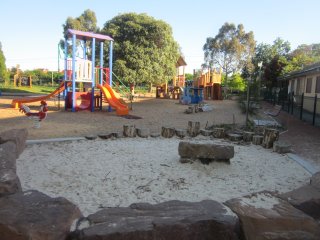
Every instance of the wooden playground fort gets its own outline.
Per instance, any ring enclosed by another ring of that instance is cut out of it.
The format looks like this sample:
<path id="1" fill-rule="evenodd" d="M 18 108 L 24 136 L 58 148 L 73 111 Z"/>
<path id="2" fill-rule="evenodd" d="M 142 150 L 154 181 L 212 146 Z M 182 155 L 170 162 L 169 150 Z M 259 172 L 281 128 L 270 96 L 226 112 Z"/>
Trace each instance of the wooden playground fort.
<path id="1" fill-rule="evenodd" d="M 181 103 L 187 104 L 190 103 L 196 103 L 200 102 L 204 100 L 222 100 L 222 92 L 221 88 L 222 74 L 222 70 L 210 69 L 205 72 L 201 72 L 200 76 L 191 81 L 186 81 L 185 76 L 185 66 L 187 65 L 184 59 L 180 56 L 176 64 L 176 74 L 173 78 L 172 82 L 172 86 L 170 86 L 166 83 L 162 85 L 157 87 L 156 98 L 166 98 L 179 99 Z M 195 70 L 194 73 L 195 76 Z"/>
<path id="2" fill-rule="evenodd" d="M 24 103 L 36 102 L 45 100 L 59 94 L 63 93 L 65 101 L 65 110 L 71 109 L 72 113 L 81 110 L 89 110 L 93 112 L 96 110 L 102 110 L 102 103 L 103 101 L 109 104 L 108 111 L 115 109 L 117 115 L 128 115 L 129 109 L 127 105 L 123 102 L 118 93 L 115 92 L 112 88 L 112 59 L 113 39 L 110 37 L 105 35 L 68 29 L 65 41 L 65 59 L 64 80 L 57 89 L 48 95 L 39 97 L 13 99 L 12 104 L 13 107 L 18 108 Z M 108 68 L 103 67 L 103 46 L 105 41 L 109 41 L 109 64 Z M 96 45 L 100 45 L 100 56 L 99 61 L 96 61 Z M 95 66 L 95 62 L 99 62 L 100 66 Z M 68 56 L 69 50 L 71 50 L 71 57 Z M 87 57 L 91 54 L 91 60 Z M 91 48 L 87 47 L 91 44 Z M 72 44 L 69 43 L 71 39 Z"/>

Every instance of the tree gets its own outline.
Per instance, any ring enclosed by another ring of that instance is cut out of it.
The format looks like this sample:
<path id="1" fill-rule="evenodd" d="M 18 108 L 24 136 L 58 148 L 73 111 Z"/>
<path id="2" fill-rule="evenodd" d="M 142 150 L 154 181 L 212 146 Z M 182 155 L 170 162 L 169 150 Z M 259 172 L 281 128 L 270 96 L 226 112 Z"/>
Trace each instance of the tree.
<path id="1" fill-rule="evenodd" d="M 127 13 L 116 16 L 105 24 L 101 32 L 112 37 L 114 40 L 114 53 L 115 57 L 114 66 L 114 73 L 132 84 L 140 83 L 159 84 L 169 80 L 174 76 L 176 70 L 175 65 L 179 56 L 179 47 L 176 41 L 174 40 L 171 26 L 161 20 L 157 20 L 145 14 Z M 108 60 L 108 54 L 106 53 L 105 60 Z"/>
<path id="2" fill-rule="evenodd" d="M 5 58 L 4 54 L 2 50 L 2 45 L 0 41 L 0 81 L 4 81 L 5 85 L 7 86 L 9 82 L 9 74 L 7 70 L 5 62 Z"/>
<path id="3" fill-rule="evenodd" d="M 59 44 L 64 53 L 64 46 L 65 42 L 64 41 L 67 37 L 67 33 L 68 29 L 73 29 L 83 31 L 92 32 L 96 32 L 100 30 L 97 26 L 97 21 L 95 12 L 92 11 L 88 9 L 83 12 L 80 16 L 76 18 L 68 17 L 66 21 L 63 25 L 63 33 L 64 39 L 61 39 Z M 76 44 L 79 44 L 79 40 L 78 43 Z"/>
<path id="4" fill-rule="evenodd" d="M 245 66 L 250 69 L 251 61 L 252 57 L 254 53 L 255 43 L 254 36 L 252 31 L 246 33 L 242 24 L 240 24 L 236 27 L 233 23 L 225 23 L 219 30 L 219 32 L 214 38 L 208 37 L 203 47 L 205 58 L 206 65 L 211 68 L 216 67 L 222 68 L 222 69 L 225 74 L 225 81 L 228 86 L 228 76 L 229 74 L 237 72 Z"/>

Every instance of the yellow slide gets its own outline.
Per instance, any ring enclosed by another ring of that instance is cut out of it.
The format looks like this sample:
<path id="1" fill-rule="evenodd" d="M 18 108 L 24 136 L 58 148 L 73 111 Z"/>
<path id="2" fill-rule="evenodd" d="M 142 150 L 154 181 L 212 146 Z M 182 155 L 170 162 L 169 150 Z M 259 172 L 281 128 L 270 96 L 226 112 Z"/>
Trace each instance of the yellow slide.
<path id="1" fill-rule="evenodd" d="M 105 86 L 98 84 L 97 87 L 98 88 L 101 90 L 111 107 L 115 108 L 116 110 L 117 115 L 127 115 L 129 114 L 129 110 L 128 106 L 124 104 L 119 101 L 119 97 L 117 97 L 110 85 L 106 84 Z"/>
<path id="2" fill-rule="evenodd" d="M 55 90 L 51 93 L 45 96 L 33 97 L 28 97 L 13 99 L 11 105 L 12 103 L 12 107 L 13 107 L 16 109 L 20 108 L 21 104 L 25 103 L 36 102 L 40 102 L 40 101 L 48 99 L 64 91 L 65 87 L 65 83 L 63 81 L 56 90 Z M 68 86 L 71 85 L 71 82 L 67 82 Z"/>

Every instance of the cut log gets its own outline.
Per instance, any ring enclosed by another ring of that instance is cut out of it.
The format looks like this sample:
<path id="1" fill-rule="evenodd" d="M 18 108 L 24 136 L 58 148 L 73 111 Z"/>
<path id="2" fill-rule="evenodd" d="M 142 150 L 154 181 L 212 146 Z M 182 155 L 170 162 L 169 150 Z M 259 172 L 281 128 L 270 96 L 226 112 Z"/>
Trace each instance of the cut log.
<path id="1" fill-rule="evenodd" d="M 185 111 L 185 113 L 190 114 L 192 114 L 194 110 L 194 108 L 192 107 L 188 107 Z"/>
<path id="2" fill-rule="evenodd" d="M 213 133 L 212 133 L 215 138 L 224 138 L 225 136 L 225 132 L 224 128 L 214 128 L 213 131 Z"/>
<path id="3" fill-rule="evenodd" d="M 122 138 L 123 136 L 123 132 L 112 132 L 111 134 L 113 138 Z"/>
<path id="4" fill-rule="evenodd" d="M 188 126 L 187 131 L 189 136 L 191 137 L 195 137 L 199 135 L 200 131 L 200 122 L 198 122 L 188 121 Z"/>
<path id="5" fill-rule="evenodd" d="M 197 113 L 199 112 L 199 105 L 194 105 L 194 112 Z"/>
<path id="6" fill-rule="evenodd" d="M 134 125 L 123 125 L 123 135 L 126 137 L 136 137 L 136 129 Z"/>
<path id="7" fill-rule="evenodd" d="M 98 137 L 95 135 L 88 135 L 84 137 L 87 139 L 90 140 L 94 140 Z"/>
<path id="8" fill-rule="evenodd" d="M 252 142 L 253 144 L 257 145 L 261 145 L 263 140 L 263 136 L 259 135 L 253 135 Z"/>
<path id="9" fill-rule="evenodd" d="M 254 134 L 254 132 L 243 132 L 243 140 L 246 142 L 251 142 Z"/>
<path id="10" fill-rule="evenodd" d="M 229 145 L 215 144 L 205 143 L 207 144 L 201 143 L 180 142 L 179 144 L 178 151 L 181 158 L 180 162 L 185 163 L 187 158 L 193 160 L 198 159 L 203 163 L 208 163 L 214 160 L 223 161 L 229 162 L 230 159 L 234 157 L 234 146 Z"/>
<path id="11" fill-rule="evenodd" d="M 273 151 L 281 154 L 287 153 L 291 152 L 291 145 L 285 142 L 275 141 L 273 144 Z"/>
<path id="12" fill-rule="evenodd" d="M 229 136 L 228 137 L 230 141 L 232 141 L 236 142 L 241 141 L 243 137 L 242 136 L 241 134 L 231 133 L 227 135 Z"/>
<path id="13" fill-rule="evenodd" d="M 271 148 L 273 147 L 273 143 L 279 139 L 279 131 L 277 129 L 267 128 L 264 131 L 262 146 L 266 148 Z"/>
<path id="14" fill-rule="evenodd" d="M 169 127 L 162 127 L 161 134 L 162 137 L 167 138 L 172 138 L 175 134 L 175 128 Z"/>
<path id="15" fill-rule="evenodd" d="M 102 139 L 111 139 L 109 138 L 113 137 L 113 133 L 102 133 L 98 134 L 98 137 Z"/>
<path id="16" fill-rule="evenodd" d="M 154 138 L 160 137 L 160 133 L 158 132 L 154 132 L 150 133 L 150 135 L 153 139 Z"/>
<path id="17" fill-rule="evenodd" d="M 200 130 L 200 134 L 204 136 L 211 136 L 212 135 L 212 131 L 211 130 L 201 129 Z"/>
<path id="18" fill-rule="evenodd" d="M 142 138 L 146 138 L 149 137 L 150 133 L 150 130 L 147 128 L 136 128 L 137 135 Z"/>
<path id="19" fill-rule="evenodd" d="M 180 137 L 178 138 L 182 138 L 186 137 L 187 133 L 188 132 L 184 129 L 175 129 L 175 132 L 176 136 Z"/>

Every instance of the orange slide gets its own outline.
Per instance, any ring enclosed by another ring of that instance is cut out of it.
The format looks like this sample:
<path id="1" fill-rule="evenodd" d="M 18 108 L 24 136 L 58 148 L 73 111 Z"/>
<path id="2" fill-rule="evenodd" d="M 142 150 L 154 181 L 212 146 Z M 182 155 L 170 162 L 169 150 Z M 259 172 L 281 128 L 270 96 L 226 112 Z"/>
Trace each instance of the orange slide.
<path id="1" fill-rule="evenodd" d="M 103 86 L 99 84 L 96 86 L 101 90 L 111 107 L 115 108 L 116 110 L 117 115 L 127 115 L 129 114 L 129 110 L 128 106 L 120 102 L 118 97 L 115 94 L 112 88 L 107 84 L 104 86 Z"/>
<path id="2" fill-rule="evenodd" d="M 66 83 L 64 82 L 62 82 L 57 89 L 53 91 L 53 92 L 49 94 L 44 96 L 34 97 L 29 97 L 13 99 L 12 102 L 12 107 L 16 108 L 16 109 L 20 108 L 20 107 L 22 103 L 39 102 L 43 100 L 49 99 L 50 98 L 62 92 L 65 88 L 64 84 Z M 71 84 L 71 82 L 67 82 L 68 86 L 72 85 Z"/>

